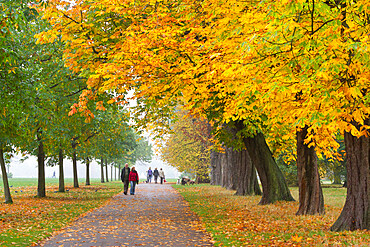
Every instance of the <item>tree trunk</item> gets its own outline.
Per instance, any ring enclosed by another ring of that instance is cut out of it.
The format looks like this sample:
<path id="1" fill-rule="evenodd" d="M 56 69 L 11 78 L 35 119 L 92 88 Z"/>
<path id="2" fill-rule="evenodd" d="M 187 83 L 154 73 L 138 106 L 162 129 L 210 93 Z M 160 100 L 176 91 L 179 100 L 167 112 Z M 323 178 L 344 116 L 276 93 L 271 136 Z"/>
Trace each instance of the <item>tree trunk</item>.
<path id="1" fill-rule="evenodd" d="M 255 178 L 254 187 L 254 194 L 257 195 L 262 195 L 262 191 L 261 189 L 258 181 L 257 174 L 255 167 L 253 166 L 254 167 L 253 172 L 256 179 Z"/>
<path id="2" fill-rule="evenodd" d="M 235 172 L 233 165 L 234 165 L 233 158 L 233 152 L 232 148 L 225 147 L 225 150 L 223 166 L 223 182 L 222 186 L 227 189 L 230 190 L 234 190 L 236 186 L 234 186 L 234 182 Z"/>
<path id="3" fill-rule="evenodd" d="M 334 179 L 333 184 L 342 184 L 340 170 L 340 164 L 337 164 L 340 162 L 335 162 L 334 165 L 333 173 Z"/>
<path id="4" fill-rule="evenodd" d="M 347 175 L 347 195 L 345 204 L 339 217 L 330 229 L 333 231 L 351 230 L 364 229 L 370 230 L 370 209 L 369 205 L 370 195 L 370 137 L 363 136 L 358 138 L 348 132 L 344 132 L 344 137 L 346 153 Z M 369 118 L 366 121 L 367 126 L 370 122 Z"/>
<path id="5" fill-rule="evenodd" d="M 37 157 L 38 163 L 38 180 L 37 197 L 46 197 L 45 177 L 45 165 L 44 160 L 45 162 L 45 156 L 43 144 L 40 137 L 39 136 L 37 137 L 39 145 L 38 146 L 38 153 Z"/>
<path id="6" fill-rule="evenodd" d="M 113 180 L 117 181 L 117 167 L 114 166 L 114 177 L 115 179 Z"/>
<path id="7" fill-rule="evenodd" d="M 109 182 L 108 173 L 108 162 L 106 158 L 105 160 L 105 167 L 106 173 L 105 171 L 106 175 L 106 182 Z"/>
<path id="8" fill-rule="evenodd" d="M 221 183 L 220 185 L 225 188 L 227 187 L 228 183 L 228 167 L 227 158 L 227 154 L 225 153 L 222 153 L 220 156 L 221 172 L 222 178 Z M 224 151 L 226 152 L 226 150 Z"/>
<path id="9" fill-rule="evenodd" d="M 63 161 L 64 157 L 63 156 L 63 149 L 59 149 L 59 155 L 58 159 L 59 169 L 59 192 L 65 192 L 64 173 L 64 167 Z"/>
<path id="10" fill-rule="evenodd" d="M 249 195 L 261 195 L 262 193 L 259 186 L 254 165 L 252 163 L 248 153 L 247 150 L 242 150 L 240 151 L 234 151 L 234 155 L 236 156 L 236 165 L 237 169 L 235 171 L 239 178 L 238 177 L 238 182 L 236 186 L 236 191 L 235 195 L 242 195 L 240 196 Z"/>
<path id="11" fill-rule="evenodd" d="M 90 162 L 89 158 L 86 158 L 86 184 L 87 186 L 90 185 Z"/>
<path id="12" fill-rule="evenodd" d="M 104 160 L 105 159 L 101 158 L 101 183 L 102 183 L 106 182 L 104 180 Z"/>
<path id="13" fill-rule="evenodd" d="M 228 160 L 229 166 L 228 164 L 229 170 L 229 188 L 232 190 L 236 190 L 237 186 L 237 185 L 240 181 L 239 175 L 236 171 L 238 166 L 237 162 L 238 156 L 238 151 L 236 151 L 232 148 L 227 148 L 229 149 L 228 154 Z"/>
<path id="14" fill-rule="evenodd" d="M 12 197 L 11 196 L 10 189 L 8 181 L 8 177 L 6 169 L 4 157 L 4 153 L 2 148 L 0 148 L 0 162 L 2 174 L 2 177 L 4 188 L 5 203 L 9 204 L 13 203 Z"/>
<path id="15" fill-rule="evenodd" d="M 222 176 L 221 159 L 221 154 L 215 151 L 211 151 L 211 185 L 221 185 Z"/>
<path id="16" fill-rule="evenodd" d="M 320 180 L 318 169 L 317 158 L 316 153 L 314 147 L 308 147 L 308 145 L 304 143 L 304 141 L 308 133 L 308 127 L 306 126 L 305 128 L 297 132 L 297 169 L 298 173 L 299 193 L 299 208 L 296 214 L 299 215 L 307 215 L 324 214 L 324 200 Z"/>
<path id="17" fill-rule="evenodd" d="M 111 181 L 113 181 L 113 165 L 111 165 Z"/>
<path id="18" fill-rule="evenodd" d="M 118 180 L 120 180 L 121 169 L 121 165 L 119 163 L 118 170 Z"/>
<path id="19" fill-rule="evenodd" d="M 73 153 L 73 158 L 72 156 L 73 164 L 73 176 L 74 188 L 79 188 L 78 176 L 77 169 L 77 157 L 76 150 L 74 150 Z"/>
<path id="20" fill-rule="evenodd" d="M 262 205 L 273 203 L 276 201 L 294 201 L 293 197 L 292 197 L 284 177 L 277 165 L 268 146 L 262 133 L 258 133 L 253 137 L 246 137 L 243 139 L 248 152 L 250 156 L 252 162 L 255 166 L 259 175 L 260 180 L 262 184 L 263 193 L 261 201 L 258 203 Z"/>

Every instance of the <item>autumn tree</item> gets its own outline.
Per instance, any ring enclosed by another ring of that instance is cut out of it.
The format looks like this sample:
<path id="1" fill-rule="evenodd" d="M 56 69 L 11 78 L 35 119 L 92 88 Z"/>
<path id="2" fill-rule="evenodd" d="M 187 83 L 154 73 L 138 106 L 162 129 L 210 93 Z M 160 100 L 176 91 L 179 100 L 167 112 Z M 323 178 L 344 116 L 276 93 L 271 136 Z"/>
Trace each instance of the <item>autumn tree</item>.
<path id="1" fill-rule="evenodd" d="M 178 110 L 177 115 L 177 121 L 171 124 L 171 130 L 160 149 L 162 158 L 170 165 L 176 167 L 181 172 L 186 172 L 192 174 L 194 174 L 197 182 L 201 183 L 209 180 L 210 156 L 211 142 L 210 124 L 204 119 L 199 118 L 187 115 L 186 111 Z"/>
<path id="2" fill-rule="evenodd" d="M 23 123 L 26 116 L 24 113 L 28 108 L 25 102 L 29 95 L 29 86 L 26 82 L 30 76 L 31 71 L 24 66 L 27 60 L 26 56 L 27 52 L 24 52 L 25 44 L 28 37 L 26 32 L 29 22 L 33 17 L 34 12 L 22 1 L 0 1 L 0 8 L 1 11 L 0 20 L 1 29 L 0 34 L 0 64 L 1 68 L 0 73 L 0 92 L 1 100 L 0 105 L 1 109 L 0 118 L 0 143 L 2 176 L 4 184 L 5 201 L 8 203 L 12 202 L 5 168 L 4 153 L 9 151 L 18 143 L 17 139 L 23 137 L 21 129 Z"/>
<path id="3" fill-rule="evenodd" d="M 331 229 L 335 230 L 367 228 L 366 217 L 369 197 L 363 192 L 369 185 L 358 182 L 368 180 L 365 170 L 369 169 L 367 153 L 368 143 L 368 104 L 367 61 L 364 54 L 364 45 L 363 38 L 366 31 L 368 19 L 362 17 L 362 12 L 366 7 L 368 3 L 361 1 L 355 3 L 344 1 L 337 2 L 301 1 L 293 1 L 288 4 L 281 2 L 265 2 L 253 10 L 247 11 L 245 15 L 245 27 L 242 32 L 255 35 L 249 44 L 245 44 L 248 51 L 247 61 L 258 61 L 233 68 L 235 74 L 247 76 L 253 72 L 253 80 L 257 82 L 248 85 L 250 90 L 257 90 L 265 95 L 259 103 L 265 104 L 271 125 L 277 124 L 283 119 L 286 123 L 290 123 L 297 128 L 298 133 L 307 130 L 303 144 L 308 148 L 315 146 L 317 154 L 323 153 L 328 156 L 337 150 L 338 145 L 334 138 L 339 129 L 345 137 L 347 155 L 348 175 L 353 176 L 351 180 L 353 186 L 348 191 L 346 204 L 340 217 Z M 262 20 L 269 24 L 266 28 L 262 27 L 258 30 L 250 25 L 257 15 L 262 15 Z M 267 14 L 269 7 L 277 10 Z M 320 196 L 320 189 L 314 194 Z M 307 162 L 304 169 L 309 168 Z"/>
<path id="4" fill-rule="evenodd" d="M 94 71 L 88 80 L 89 90 L 83 94 L 85 100 L 101 90 L 116 89 L 118 94 L 124 94 L 130 89 L 135 89 L 135 93 L 146 113 L 143 123 L 148 121 L 159 126 L 166 126 L 166 118 L 172 116 L 171 108 L 177 100 L 194 114 L 198 114 L 212 120 L 217 128 L 233 121 L 261 178 L 263 193 L 261 203 L 269 203 L 278 200 L 291 200 L 290 194 L 272 156 L 265 138 L 280 128 L 288 129 L 285 138 L 297 140 L 297 154 L 300 176 L 300 202 L 306 213 L 322 213 L 322 200 L 310 200 L 322 197 L 315 155 L 335 156 L 338 145 L 334 138 L 339 130 L 344 136 L 346 145 L 348 184 L 347 200 L 343 212 L 332 230 L 368 228 L 367 216 L 369 201 L 368 191 L 369 149 L 369 113 L 367 37 L 368 30 L 367 1 L 267 1 L 254 2 L 226 1 L 185 1 L 138 2 L 128 1 L 121 5 L 105 1 L 98 3 L 86 1 L 74 5 L 52 0 L 44 13 L 54 29 L 39 36 L 41 40 L 51 41 L 56 35 L 62 35 L 67 44 L 66 59 L 77 70 L 87 70 Z M 79 107 L 87 111 L 85 101 L 81 100 Z M 279 181 L 272 186 L 268 183 L 272 181 Z"/>
<path id="5" fill-rule="evenodd" d="M 16 86 L 14 82 L 17 77 L 14 72 L 17 66 L 14 66 L 16 54 L 7 48 L 12 39 L 11 35 L 11 31 L 13 28 L 13 23 L 22 22 L 23 18 L 16 18 L 14 14 L 21 12 L 17 6 L 18 3 L 6 3 L 0 2 L 0 8 L 1 12 L 0 19 L 0 26 L 3 27 L 0 32 L 0 49 L 1 53 L 0 58 L 0 65 L 2 69 L 0 71 L 0 85 L 1 83 L 0 94 L 1 99 L 0 106 L 1 110 L 0 117 L 0 163 L 4 188 L 5 203 L 12 203 L 13 201 L 10 192 L 8 180 L 8 175 L 6 169 L 5 159 L 4 154 L 11 145 L 17 131 L 18 119 L 16 116 L 18 113 L 16 105 L 17 98 L 12 93 L 14 87 Z"/>
<path id="6" fill-rule="evenodd" d="M 179 95 L 184 102 L 187 108 L 194 110 L 196 114 L 208 116 L 205 112 L 212 110 L 216 112 L 218 107 L 225 103 L 223 97 L 236 95 L 234 92 L 226 93 L 217 80 L 205 78 L 205 74 L 212 74 L 212 67 L 205 66 L 210 60 L 218 56 L 212 55 L 215 48 L 208 47 L 213 42 L 207 42 L 209 34 L 204 33 L 201 19 L 193 18 L 190 14 L 196 9 L 196 14 L 203 16 L 206 8 L 195 2 L 190 1 L 182 6 L 182 12 L 173 11 L 180 3 L 172 5 L 166 2 L 157 6 L 147 4 L 139 5 L 129 2 L 119 9 L 113 6 L 109 8 L 111 19 L 107 22 L 105 17 L 108 13 L 104 5 L 97 5 L 85 2 L 71 7 L 58 2 L 52 3 L 46 8 L 44 18 L 49 19 L 54 27 L 51 31 L 39 36 L 41 41 L 51 39 L 58 33 L 62 34 L 67 42 L 67 46 L 78 56 L 72 54 L 68 57 L 68 61 L 81 68 L 88 68 L 96 73 L 89 78 L 88 84 L 90 88 L 100 88 L 102 79 L 107 89 L 114 88 L 119 92 L 125 93 L 129 89 L 135 89 L 139 107 L 144 106 L 145 115 L 140 123 L 150 122 L 159 127 L 166 126 L 166 118 L 171 117 L 171 108 L 178 100 Z M 260 203 L 270 203 L 276 200 L 292 200 L 283 177 L 278 173 L 273 173 L 277 167 L 272 158 L 263 161 L 259 160 L 258 164 L 270 164 L 263 166 L 259 165 L 259 172 L 266 171 L 269 176 L 262 176 L 266 191 Z M 125 19 L 120 21 L 120 28 L 117 28 L 118 18 L 123 13 L 131 13 L 131 21 Z M 65 25 L 69 26 L 68 31 L 74 30 L 74 35 L 78 35 L 78 40 L 66 33 Z M 115 74 L 102 74 L 103 71 L 109 71 L 116 66 L 120 67 Z M 260 128 L 251 125 L 251 137 Z M 268 186 L 266 182 L 268 178 L 272 181 L 276 181 L 276 185 Z M 160 18 L 163 25 L 158 26 L 158 11 L 162 12 Z M 188 31 L 192 25 L 198 27 L 194 33 Z M 266 155 L 271 155 L 266 144 L 263 149 Z M 97 15 L 89 10 L 94 8 L 102 14 Z M 89 63 L 82 62 L 89 52 Z M 136 47 L 134 52 L 125 50 L 128 47 Z M 88 97 L 93 92 L 89 90 L 83 95 Z M 111 28 L 102 30 L 102 23 Z M 251 157 L 260 158 L 253 151 Z M 189 18 L 196 21 L 187 25 Z M 86 109 L 85 104 L 80 104 L 80 109 Z M 86 13 L 81 20 L 79 13 Z M 96 40 L 93 45 L 88 41 L 92 39 Z M 126 38 L 116 39 L 118 34 Z M 274 169 L 264 169 L 271 165 Z M 217 102 L 217 107 L 213 106 L 213 102 Z M 132 9 L 138 10 L 134 15 Z M 97 58 L 92 60 L 91 54 Z M 101 63 L 103 55 L 105 62 Z M 276 190 L 270 193 L 266 190 Z M 117 60 L 120 56 L 125 59 Z M 229 118 L 234 115 L 228 113 Z M 223 116 L 220 122 L 225 121 Z M 271 179 L 270 176 L 274 177 L 279 179 Z M 286 188 L 281 191 L 277 188 Z M 59 5 L 58 9 L 55 4 Z"/>

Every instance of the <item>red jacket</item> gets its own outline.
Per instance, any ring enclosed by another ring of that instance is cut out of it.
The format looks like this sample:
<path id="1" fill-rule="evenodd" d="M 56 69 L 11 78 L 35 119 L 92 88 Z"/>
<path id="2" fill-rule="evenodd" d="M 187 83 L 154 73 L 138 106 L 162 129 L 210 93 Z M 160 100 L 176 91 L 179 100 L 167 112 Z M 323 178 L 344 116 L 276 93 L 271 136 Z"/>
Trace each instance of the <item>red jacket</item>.
<path id="1" fill-rule="evenodd" d="M 137 171 L 131 171 L 129 175 L 129 181 L 131 181 L 138 182 L 139 180 L 138 174 Z"/>

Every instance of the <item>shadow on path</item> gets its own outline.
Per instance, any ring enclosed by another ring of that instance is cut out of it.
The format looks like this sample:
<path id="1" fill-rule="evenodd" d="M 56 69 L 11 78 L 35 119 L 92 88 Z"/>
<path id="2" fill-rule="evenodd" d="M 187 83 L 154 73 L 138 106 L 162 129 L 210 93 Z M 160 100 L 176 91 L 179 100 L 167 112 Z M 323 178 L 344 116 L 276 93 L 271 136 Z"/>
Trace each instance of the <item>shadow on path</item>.
<path id="1" fill-rule="evenodd" d="M 71 226 L 66 228 L 59 234 L 40 244 L 40 246 L 213 246 L 210 237 L 204 230 L 197 217 L 189 208 L 187 204 L 184 200 L 170 185 L 150 184 L 139 184 L 136 188 L 136 195 L 129 195 L 119 194 L 112 198 L 108 204 L 89 213 L 75 221 Z"/>

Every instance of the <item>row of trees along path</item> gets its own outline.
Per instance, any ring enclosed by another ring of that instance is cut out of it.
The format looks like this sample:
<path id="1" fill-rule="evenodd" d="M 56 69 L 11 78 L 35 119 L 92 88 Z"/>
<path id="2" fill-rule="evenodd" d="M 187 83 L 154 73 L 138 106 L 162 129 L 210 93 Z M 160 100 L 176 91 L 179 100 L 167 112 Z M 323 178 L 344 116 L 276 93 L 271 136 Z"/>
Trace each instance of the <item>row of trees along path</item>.
<path id="1" fill-rule="evenodd" d="M 0 24 L 3 28 L 0 32 L 0 157 L 0 163 L 4 187 L 5 203 L 13 203 L 11 195 L 5 167 L 11 155 L 18 151 L 24 154 L 37 156 L 38 178 L 37 197 L 46 197 L 45 172 L 45 166 L 59 166 L 59 192 L 65 192 L 63 162 L 66 157 L 73 160 L 73 187 L 79 187 L 77 169 L 77 160 L 86 164 L 86 185 L 90 184 L 89 179 L 89 168 L 91 160 L 101 160 L 101 166 L 106 168 L 106 174 L 109 165 L 119 169 L 120 164 L 127 163 L 134 164 L 137 160 L 146 161 L 151 160 L 151 147 L 129 123 L 129 112 L 116 104 L 111 104 L 109 108 L 104 107 L 102 103 L 94 104 L 94 110 L 89 114 L 68 114 L 71 106 L 77 102 L 82 91 L 87 88 L 86 83 L 87 77 L 66 67 L 63 58 L 64 43 L 60 40 L 52 44 L 38 44 L 34 35 L 50 28 L 47 22 L 41 18 L 31 1 L 16 0 L 12 1 L 0 1 Z M 103 91 L 95 100 L 110 99 L 112 95 Z"/>
<path id="2" fill-rule="evenodd" d="M 60 233 L 41 243 L 39 246 L 151 246 L 213 246 L 211 238 L 205 231 L 196 215 L 190 211 L 188 205 L 184 200 L 170 185 L 152 184 L 138 184 L 135 195 L 125 195 L 122 193 L 115 196 L 105 205 L 85 215 L 77 220 L 70 226 L 66 228 Z"/>
<path id="3" fill-rule="evenodd" d="M 281 200 L 292 200 L 288 187 L 272 155 L 271 146 L 275 144 L 275 152 L 292 153 L 298 168 L 300 209 L 297 214 L 323 214 L 322 194 L 317 168 L 317 156 L 337 157 L 337 138 L 344 138 L 348 179 L 347 199 L 341 214 L 331 229 L 335 231 L 369 229 L 370 195 L 370 165 L 369 150 L 370 102 L 368 46 L 369 2 L 365 0 L 317 1 L 288 0 L 276 1 L 221 1 L 205 0 L 200 2 L 192 0 L 176 1 L 78 1 L 72 4 L 67 1 L 51 0 L 37 6 L 38 13 L 27 4 L 29 19 L 14 24 L 16 15 L 10 14 L 0 20 L 8 27 L 1 31 L 0 46 L 7 56 L 0 56 L 0 61 L 4 68 L 0 78 L 7 86 L 1 91 L 5 101 L 1 102 L 7 111 L 1 114 L 10 127 L 0 133 L 5 147 L 19 146 L 25 149 L 38 150 L 40 177 L 43 173 L 44 151 L 50 152 L 43 147 L 59 147 L 48 134 L 56 125 L 44 126 L 49 122 L 66 124 L 68 130 L 79 129 L 79 133 L 71 133 L 61 144 L 71 157 L 95 131 L 85 131 L 84 122 L 77 118 L 64 118 L 65 114 L 58 114 L 49 120 L 51 109 L 59 109 L 50 94 L 59 99 L 67 99 L 49 91 L 56 88 L 69 89 L 70 93 L 62 92 L 65 96 L 81 94 L 69 113 L 87 119 L 108 119 L 95 111 L 116 103 L 127 105 L 125 98 L 130 92 L 134 92 L 133 98 L 137 100 L 135 124 L 151 128 L 159 135 L 164 135 L 179 108 L 186 108 L 192 115 L 206 118 L 212 126 L 215 140 L 220 144 L 227 143 L 239 150 L 248 150 L 238 156 L 238 160 L 250 160 L 258 174 L 262 185 L 261 205 Z M 39 42 L 19 42 L 26 32 L 37 29 L 38 34 L 31 37 Z M 20 142 L 14 135 L 20 126 L 32 126 Z M 39 12 L 45 22 L 35 27 Z M 69 76 L 61 70 L 56 65 L 70 69 Z M 253 166 L 250 173 L 252 186 L 255 177 Z M 34 146 L 30 147 L 23 141 L 32 139 Z M 8 44 L 19 44 L 13 49 L 7 49 Z M 105 126 L 111 126 L 118 121 L 111 121 Z M 20 114 L 23 118 L 9 118 Z M 48 56 L 63 51 L 59 56 Z M 70 101 L 59 103 L 70 106 Z M 44 191 L 40 189 L 39 196 L 44 196 Z M 65 85 L 59 83 L 64 77 Z M 76 137 L 80 145 L 75 145 Z M 227 162 L 232 161 L 229 154 Z"/>

